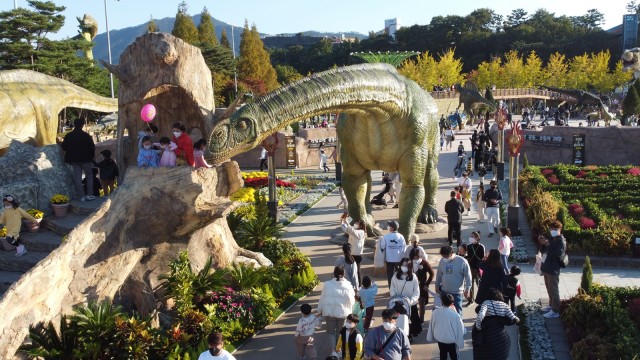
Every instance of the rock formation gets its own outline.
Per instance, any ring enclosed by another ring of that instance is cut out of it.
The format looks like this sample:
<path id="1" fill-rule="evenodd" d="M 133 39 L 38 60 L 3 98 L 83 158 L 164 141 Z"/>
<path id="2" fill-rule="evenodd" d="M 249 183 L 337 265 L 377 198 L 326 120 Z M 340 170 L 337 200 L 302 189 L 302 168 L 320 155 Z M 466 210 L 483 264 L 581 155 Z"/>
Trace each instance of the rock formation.
<path id="1" fill-rule="evenodd" d="M 50 145 L 38 148 L 13 140 L 6 154 L 0 158 L 0 194 L 12 194 L 20 203 L 22 208 L 26 209 L 33 208 L 38 208 L 46 213 L 50 212 L 49 200 L 55 194 L 60 193 L 74 198 L 75 188 L 72 180 L 71 169 L 64 162 L 62 149 L 57 145 Z"/>
<path id="2" fill-rule="evenodd" d="M 168 272 L 168 264 L 181 250 L 188 250 L 191 262 L 196 269 L 201 268 L 209 256 L 213 257 L 214 268 L 224 267 L 234 262 L 252 261 L 262 265 L 271 265 L 270 261 L 261 254 L 248 251 L 239 247 L 231 235 L 224 216 L 234 208 L 228 196 L 243 185 L 236 162 L 228 162 L 214 168 L 193 170 L 187 167 L 141 169 L 132 167 L 127 171 L 125 181 L 98 210 L 88 217 L 71 232 L 65 242 L 9 288 L 0 302 L 0 359 L 10 359 L 28 334 L 29 325 L 42 321 L 47 322 L 72 311 L 73 306 L 93 300 L 99 301 L 106 298 L 115 298 L 144 316 L 154 314 L 158 300 L 153 292 L 159 283 L 158 275 Z"/>
<path id="3" fill-rule="evenodd" d="M 206 64 L 199 49 L 169 34 L 163 33 L 148 33 L 139 37 L 122 53 L 118 66 L 102 62 L 120 81 L 119 92 L 118 131 L 117 135 L 119 152 L 116 159 L 121 169 L 121 175 L 128 166 L 135 166 L 138 152 L 136 137 L 139 131 L 146 130 L 147 126 L 140 118 L 140 111 L 145 104 L 150 103 L 156 107 L 157 114 L 152 123 L 159 127 L 159 136 L 172 137 L 172 124 L 179 121 L 187 127 L 187 131 L 194 141 L 208 134 L 212 127 L 214 106 L 213 89 L 211 73 Z M 125 143 L 124 130 L 129 134 L 129 138 Z"/>

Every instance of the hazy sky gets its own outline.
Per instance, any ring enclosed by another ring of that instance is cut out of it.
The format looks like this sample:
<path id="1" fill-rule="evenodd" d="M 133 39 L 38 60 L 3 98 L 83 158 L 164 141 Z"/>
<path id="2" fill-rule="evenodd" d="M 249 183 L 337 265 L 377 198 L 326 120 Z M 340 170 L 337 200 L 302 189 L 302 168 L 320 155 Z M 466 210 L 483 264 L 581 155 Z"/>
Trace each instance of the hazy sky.
<path id="1" fill-rule="evenodd" d="M 205 5 L 215 18 L 236 26 L 243 26 L 245 19 L 251 24 L 255 23 L 260 32 L 269 34 L 290 33 L 312 30 L 337 32 L 356 31 L 367 35 L 369 31 L 378 31 L 384 28 L 384 19 L 399 18 L 401 26 L 421 25 L 428 24 L 433 16 L 442 15 L 467 15 L 475 9 L 487 7 L 506 17 L 513 9 L 522 8 L 530 14 L 541 7 L 557 15 L 577 16 L 586 14 L 587 10 L 596 8 L 605 15 L 604 29 L 608 29 L 621 23 L 625 8 L 629 0 L 536 0 L 504 0 L 484 1 L 458 0 L 438 1 L 416 0 L 318 0 L 312 1 L 268 0 L 229 0 L 223 1 L 201 0 L 188 0 L 190 15 L 199 14 Z M 156 19 L 175 16 L 179 0 L 106 0 L 108 11 L 110 29 L 119 29 L 147 22 L 152 15 Z M 105 23 L 104 0 L 52 0 L 58 5 L 65 6 L 66 23 L 62 30 L 53 38 L 73 37 L 77 34 L 77 25 L 76 17 L 82 17 L 84 13 L 89 13 L 99 21 L 99 33 L 105 32 Z M 0 11 L 12 9 L 14 5 L 14 0 L 0 0 Z M 27 6 L 27 0 L 16 0 L 19 6 Z"/>

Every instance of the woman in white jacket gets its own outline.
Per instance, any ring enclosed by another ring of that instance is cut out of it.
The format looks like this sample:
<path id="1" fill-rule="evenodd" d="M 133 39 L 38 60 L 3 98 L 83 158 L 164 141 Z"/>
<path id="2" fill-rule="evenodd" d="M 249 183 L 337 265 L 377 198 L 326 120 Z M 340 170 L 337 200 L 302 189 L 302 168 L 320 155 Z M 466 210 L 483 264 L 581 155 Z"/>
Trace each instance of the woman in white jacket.
<path id="1" fill-rule="evenodd" d="M 420 292 L 418 278 L 412 270 L 412 262 L 407 258 L 402 258 L 401 265 L 395 276 L 392 277 L 390 288 L 390 299 L 398 296 L 406 298 L 411 308 L 414 305 L 418 304 Z M 398 321 L 399 325 L 407 334 L 411 338 L 409 331 L 409 316 L 402 316 L 403 321 L 401 322 L 399 316 Z M 409 314 L 410 309 L 407 309 L 407 315 Z"/>
<path id="2" fill-rule="evenodd" d="M 324 316 L 327 328 L 327 335 L 329 339 L 329 344 L 331 348 L 335 348 L 337 340 L 337 334 L 342 329 L 344 322 L 348 315 L 352 313 L 352 309 L 355 302 L 355 292 L 351 283 L 344 278 L 344 268 L 340 266 L 334 267 L 334 278 L 323 283 L 323 287 L 318 304 L 318 316 Z"/>

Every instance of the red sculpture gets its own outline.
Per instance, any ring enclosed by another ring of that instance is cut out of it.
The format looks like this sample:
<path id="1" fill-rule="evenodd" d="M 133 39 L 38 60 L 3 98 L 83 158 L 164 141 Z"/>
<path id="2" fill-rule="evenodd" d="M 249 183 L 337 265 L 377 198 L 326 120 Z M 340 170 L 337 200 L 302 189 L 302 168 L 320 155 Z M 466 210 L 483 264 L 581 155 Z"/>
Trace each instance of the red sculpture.
<path id="1" fill-rule="evenodd" d="M 511 128 L 508 133 L 507 142 L 509 149 L 509 155 L 512 157 L 518 156 L 521 148 L 524 142 L 524 135 L 523 137 L 524 132 L 517 121 L 511 121 Z"/>

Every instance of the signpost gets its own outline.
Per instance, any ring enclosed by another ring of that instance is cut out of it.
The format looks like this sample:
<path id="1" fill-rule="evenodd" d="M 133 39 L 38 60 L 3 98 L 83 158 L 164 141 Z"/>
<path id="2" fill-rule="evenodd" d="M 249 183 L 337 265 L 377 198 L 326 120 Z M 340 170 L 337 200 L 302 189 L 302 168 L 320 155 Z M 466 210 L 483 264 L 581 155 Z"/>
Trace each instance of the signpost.
<path id="1" fill-rule="evenodd" d="M 285 137 L 286 143 L 286 164 L 287 168 L 297 168 L 296 150 L 295 145 L 295 136 L 287 136 Z"/>
<path id="2" fill-rule="evenodd" d="M 583 166 L 585 161 L 585 134 L 573 134 L 573 153 L 572 164 L 576 165 Z"/>

